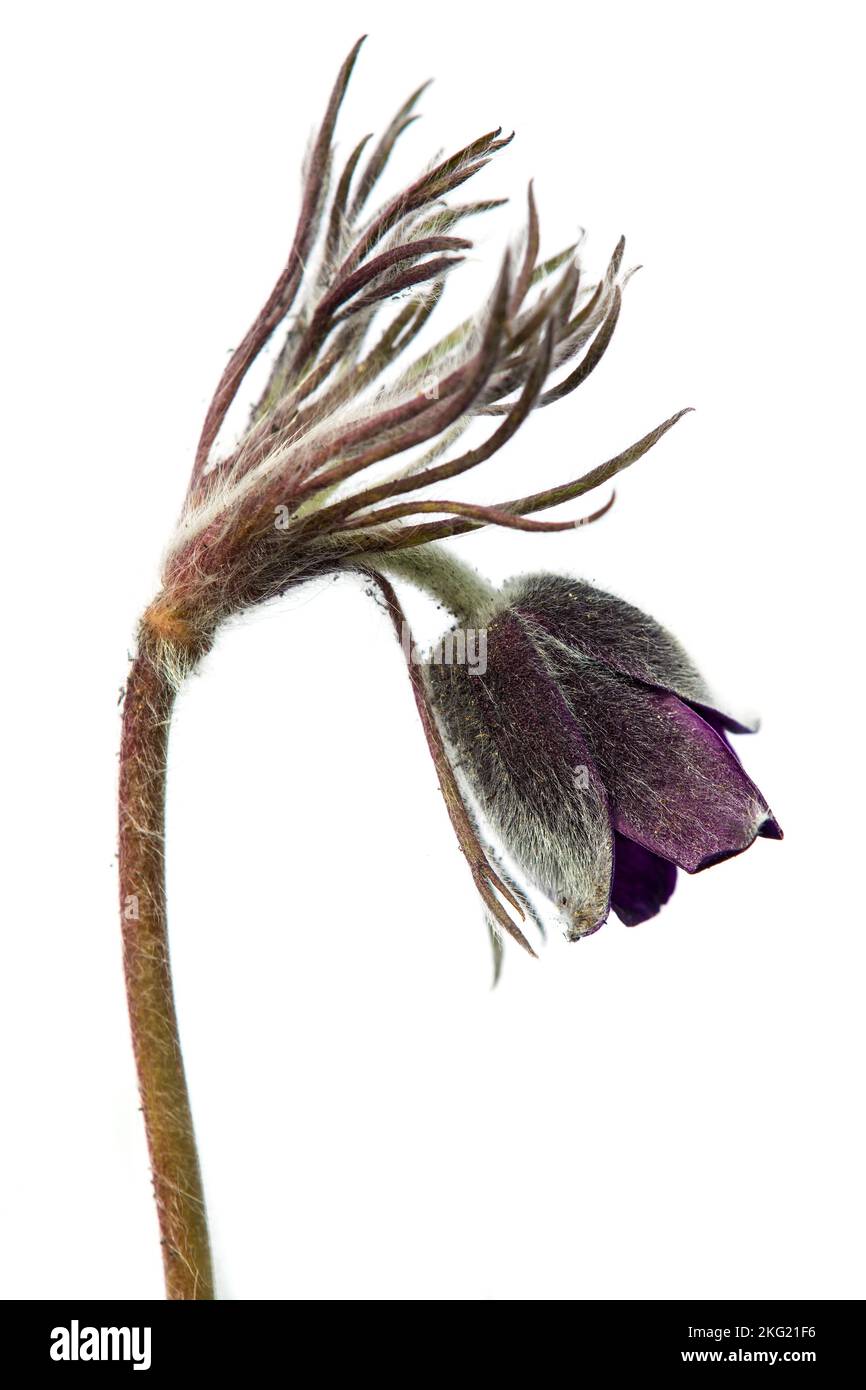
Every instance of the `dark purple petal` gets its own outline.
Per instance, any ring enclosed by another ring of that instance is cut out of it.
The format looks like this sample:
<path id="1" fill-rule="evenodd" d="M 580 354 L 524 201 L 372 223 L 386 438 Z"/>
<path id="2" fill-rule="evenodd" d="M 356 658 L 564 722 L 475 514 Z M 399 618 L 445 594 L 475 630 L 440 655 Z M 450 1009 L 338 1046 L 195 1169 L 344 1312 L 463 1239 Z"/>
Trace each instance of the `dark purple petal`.
<path id="1" fill-rule="evenodd" d="M 611 900 L 613 909 L 626 926 L 635 926 L 656 915 L 671 896 L 675 888 L 677 871 L 676 866 L 616 832 L 615 837 L 615 866 Z"/>
<path id="2" fill-rule="evenodd" d="M 771 813 L 759 828 L 757 833 L 759 837 L 780 840 L 784 839 L 784 834 L 780 825 L 774 816 Z"/>
<path id="3" fill-rule="evenodd" d="M 486 672 L 468 662 L 433 662 L 426 668 L 430 693 L 457 766 L 511 856 L 568 920 L 570 937 L 585 936 L 602 924 L 608 915 L 613 861 L 612 833 L 606 793 L 580 727 L 539 652 L 518 619 L 502 612 L 486 628 Z"/>
<path id="4" fill-rule="evenodd" d="M 767 804 L 724 739 L 683 700 L 622 677 L 608 668 L 567 651 L 535 629 L 540 646 L 557 669 L 559 679 L 610 797 L 614 830 L 691 873 L 747 849 L 758 834 L 773 837 L 781 834 Z M 535 626 L 524 618 L 531 632 Z"/>
<path id="5" fill-rule="evenodd" d="M 558 641 L 619 673 L 685 700 L 716 728 L 736 733 L 755 732 L 755 726 L 745 725 L 717 707 L 708 686 L 677 639 L 651 617 L 621 599 L 597 589 L 581 580 L 550 574 L 538 574 L 511 581 L 503 591 L 507 599 Z"/>

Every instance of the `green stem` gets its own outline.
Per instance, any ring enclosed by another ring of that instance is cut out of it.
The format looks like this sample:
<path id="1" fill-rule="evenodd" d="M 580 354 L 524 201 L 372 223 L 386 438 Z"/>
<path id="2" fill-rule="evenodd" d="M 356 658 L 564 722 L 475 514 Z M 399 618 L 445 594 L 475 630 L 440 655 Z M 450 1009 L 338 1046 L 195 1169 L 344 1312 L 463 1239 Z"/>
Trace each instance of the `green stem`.
<path id="1" fill-rule="evenodd" d="M 390 576 L 405 579 L 437 599 L 461 621 L 479 625 L 496 598 L 496 590 L 472 568 L 443 546 L 433 543 L 365 558 L 365 567 Z"/>

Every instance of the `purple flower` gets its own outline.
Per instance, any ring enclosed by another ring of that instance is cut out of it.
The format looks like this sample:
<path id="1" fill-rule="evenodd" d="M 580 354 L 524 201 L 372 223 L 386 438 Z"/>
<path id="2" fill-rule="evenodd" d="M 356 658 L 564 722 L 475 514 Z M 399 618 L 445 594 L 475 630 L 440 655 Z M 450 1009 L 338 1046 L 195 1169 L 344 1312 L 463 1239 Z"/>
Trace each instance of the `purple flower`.
<path id="1" fill-rule="evenodd" d="M 746 774 L 726 735 L 750 730 L 718 707 L 699 673 L 675 637 L 638 609 L 581 581 L 543 573 L 510 581 L 475 624 L 487 624 L 487 670 L 482 676 L 464 664 L 431 664 L 427 669 L 428 689 L 452 756 L 467 787 L 513 859 L 566 919 L 571 940 L 590 934 L 604 923 L 611 908 L 629 926 L 654 917 L 674 891 L 677 866 L 692 874 L 748 849 L 757 836 L 781 838 L 781 831 L 760 791 Z"/>

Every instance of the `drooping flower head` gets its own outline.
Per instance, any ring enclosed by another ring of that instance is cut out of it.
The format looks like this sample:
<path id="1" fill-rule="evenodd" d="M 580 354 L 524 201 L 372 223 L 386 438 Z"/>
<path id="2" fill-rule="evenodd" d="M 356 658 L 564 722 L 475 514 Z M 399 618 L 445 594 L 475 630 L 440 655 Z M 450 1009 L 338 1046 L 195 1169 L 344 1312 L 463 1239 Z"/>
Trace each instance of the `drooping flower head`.
<path id="1" fill-rule="evenodd" d="M 663 627 L 634 607 L 583 582 L 542 573 L 511 581 L 473 620 L 486 625 L 486 671 L 480 674 L 465 663 L 430 663 L 426 669 L 427 686 L 460 776 L 507 850 L 532 883 L 560 910 L 572 940 L 596 931 L 612 909 L 629 926 L 654 916 L 674 891 L 677 866 L 692 874 L 743 851 L 759 836 L 781 838 L 778 824 L 728 742 L 727 733 L 749 731 L 720 708 L 683 648 Z"/>

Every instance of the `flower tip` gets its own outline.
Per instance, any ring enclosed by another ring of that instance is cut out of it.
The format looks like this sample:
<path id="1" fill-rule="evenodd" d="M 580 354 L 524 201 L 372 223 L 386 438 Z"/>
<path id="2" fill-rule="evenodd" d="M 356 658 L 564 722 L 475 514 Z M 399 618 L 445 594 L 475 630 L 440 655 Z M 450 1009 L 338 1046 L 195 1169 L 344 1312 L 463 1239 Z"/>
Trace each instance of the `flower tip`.
<path id="1" fill-rule="evenodd" d="M 571 916 L 566 933 L 566 939 L 570 942 L 577 942 L 596 933 L 605 924 L 606 918 L 597 919 L 594 914 L 579 910 Z"/>
<path id="2" fill-rule="evenodd" d="M 762 719 L 756 715 L 747 714 L 741 718 L 726 714 L 722 718 L 722 727 L 726 733 L 738 735 L 753 735 L 761 731 Z M 706 717 L 701 710 L 702 717 Z"/>
<path id="3" fill-rule="evenodd" d="M 782 829 L 775 817 L 770 813 L 758 828 L 757 835 L 760 837 L 776 840 L 781 840 L 785 837 Z"/>

